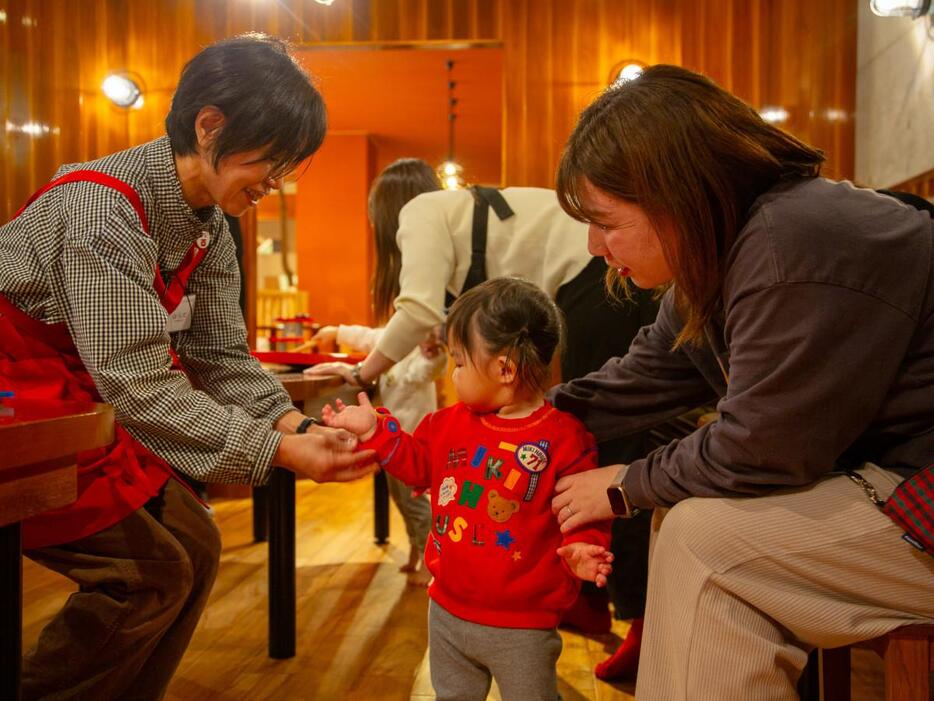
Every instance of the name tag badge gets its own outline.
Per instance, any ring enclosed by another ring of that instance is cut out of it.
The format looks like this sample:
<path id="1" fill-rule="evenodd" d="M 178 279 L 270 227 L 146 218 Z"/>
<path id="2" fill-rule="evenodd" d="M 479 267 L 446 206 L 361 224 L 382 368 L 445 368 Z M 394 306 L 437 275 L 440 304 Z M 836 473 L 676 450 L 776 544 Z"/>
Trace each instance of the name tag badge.
<path id="1" fill-rule="evenodd" d="M 166 324 L 166 332 L 171 333 L 187 330 L 191 327 L 196 295 L 190 294 L 183 297 L 176 309 L 169 315 Z"/>

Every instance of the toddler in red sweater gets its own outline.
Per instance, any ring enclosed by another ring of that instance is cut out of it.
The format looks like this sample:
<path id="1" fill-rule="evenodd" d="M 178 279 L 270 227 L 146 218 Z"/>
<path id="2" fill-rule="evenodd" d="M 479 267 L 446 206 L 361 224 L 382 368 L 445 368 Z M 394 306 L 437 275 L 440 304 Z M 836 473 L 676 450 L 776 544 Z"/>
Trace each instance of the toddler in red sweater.
<path id="1" fill-rule="evenodd" d="M 575 601 L 582 578 L 603 586 L 611 569 L 608 527 L 592 526 L 562 535 L 550 507 L 555 484 L 561 476 L 597 467 L 594 440 L 576 418 L 553 407 L 544 399 L 552 357 L 561 340 L 561 317 L 553 301 L 534 285 L 512 277 L 489 280 L 460 296 L 451 308 L 447 325 L 448 346 L 455 364 L 453 380 L 460 402 L 428 415 L 411 435 L 403 432 L 394 416 L 374 410 L 363 393 L 358 406 L 325 407 L 324 423 L 352 431 L 361 438 L 361 449 L 375 448 L 381 466 L 407 484 L 431 490 L 433 522 L 424 560 L 434 578 L 429 588 L 429 637 L 431 677 L 438 699 L 484 699 L 495 677 L 504 701 L 555 701 L 558 697 L 555 666 L 562 646 L 556 627 L 563 611 Z"/>

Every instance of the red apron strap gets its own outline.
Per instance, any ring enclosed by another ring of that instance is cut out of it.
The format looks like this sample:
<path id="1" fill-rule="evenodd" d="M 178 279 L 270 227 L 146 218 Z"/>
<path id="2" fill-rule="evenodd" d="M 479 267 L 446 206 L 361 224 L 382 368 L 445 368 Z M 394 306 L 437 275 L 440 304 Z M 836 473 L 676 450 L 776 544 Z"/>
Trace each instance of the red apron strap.
<path id="1" fill-rule="evenodd" d="M 76 182 L 92 182 L 118 191 L 128 200 L 138 215 L 145 234 L 150 235 L 148 221 L 139 193 L 128 184 L 110 175 L 97 171 L 84 169 L 74 171 L 51 181 L 34 193 L 16 213 L 13 218 L 17 217 L 30 205 L 49 190 L 60 185 Z M 189 248 L 167 287 L 157 267 L 155 271 L 153 286 L 163 306 L 169 314 L 175 311 L 185 295 L 189 277 L 201 262 L 206 254 L 206 243 L 199 243 L 200 239 Z"/>
<path id="2" fill-rule="evenodd" d="M 76 182 L 92 182 L 116 190 L 126 197 L 139 216 L 142 228 L 149 235 L 148 219 L 138 193 L 128 184 L 112 176 L 98 171 L 88 170 L 77 170 L 51 181 L 34 193 L 16 213 L 13 218 L 17 217 L 30 205 L 49 190 L 60 185 Z"/>

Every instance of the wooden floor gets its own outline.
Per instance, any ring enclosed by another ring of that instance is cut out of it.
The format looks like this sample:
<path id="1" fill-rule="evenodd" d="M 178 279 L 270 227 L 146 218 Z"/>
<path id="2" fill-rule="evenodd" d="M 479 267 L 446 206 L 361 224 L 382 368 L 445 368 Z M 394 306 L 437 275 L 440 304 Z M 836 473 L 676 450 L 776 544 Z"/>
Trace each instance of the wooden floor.
<path id="1" fill-rule="evenodd" d="M 213 504 L 224 544 L 219 573 L 210 602 L 166 697 L 171 701 L 224 701 L 238 699 L 314 699 L 318 701 L 431 700 L 433 696 L 427 668 L 427 597 L 424 588 L 408 585 L 398 568 L 409 552 L 402 521 L 393 508 L 390 545 L 377 547 L 373 542 L 371 481 L 347 485 L 318 485 L 305 481 L 298 483 L 297 536 L 298 649 L 295 659 L 274 662 L 267 657 L 267 592 L 266 545 L 252 543 L 250 500 L 226 500 Z M 616 622 L 612 634 L 592 639 L 562 631 L 564 649 L 558 665 L 560 690 L 565 701 L 619 701 L 632 699 L 632 685 L 615 687 L 594 679 L 592 666 L 607 656 L 627 630 L 626 623 Z M 73 588 L 69 581 L 26 560 L 24 564 L 24 649 L 32 647 L 42 626 L 57 611 Z M 495 689 L 489 698 L 499 699 Z"/>
<path id="2" fill-rule="evenodd" d="M 265 544 L 252 543 L 250 500 L 246 499 L 223 500 L 213 505 L 224 543 L 219 574 L 210 602 L 167 695 L 169 701 L 212 701 L 278 699 L 314 699 L 318 701 L 386 701 L 427 700 L 433 697 L 427 666 L 426 590 L 406 584 L 405 577 L 397 571 L 408 552 L 402 521 L 393 508 L 390 545 L 376 546 L 372 537 L 372 484 L 369 480 L 350 485 L 318 485 L 305 481 L 298 483 L 297 534 L 298 649 L 295 659 L 274 662 L 267 657 L 267 577 Z M 615 622 L 613 633 L 596 639 L 562 631 L 564 649 L 558 665 L 560 690 L 565 701 L 620 701 L 634 699 L 632 685 L 613 686 L 595 679 L 591 668 L 614 648 L 627 629 L 626 623 Z M 60 607 L 73 588 L 69 581 L 28 561 L 24 562 L 24 649 L 32 647 L 42 626 Z M 883 699 L 880 661 L 869 651 L 854 651 L 853 701 Z M 494 688 L 491 699 L 499 698 Z"/>

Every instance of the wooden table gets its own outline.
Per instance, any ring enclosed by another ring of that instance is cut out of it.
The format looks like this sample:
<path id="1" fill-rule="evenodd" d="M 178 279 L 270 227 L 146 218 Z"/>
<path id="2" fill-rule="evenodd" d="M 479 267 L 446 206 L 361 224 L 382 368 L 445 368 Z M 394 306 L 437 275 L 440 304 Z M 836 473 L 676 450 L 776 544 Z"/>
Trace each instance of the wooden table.
<path id="1" fill-rule="evenodd" d="M 0 699 L 19 699 L 22 657 L 22 568 L 21 521 L 31 516 L 72 503 L 77 497 L 76 455 L 80 452 L 107 445 L 113 440 L 113 411 L 109 405 L 91 403 L 17 399 L 0 399 Z"/>
<path id="2" fill-rule="evenodd" d="M 268 655 L 276 660 L 295 656 L 296 636 L 295 498 L 295 474 L 289 470 L 274 467 L 267 487 L 253 487 L 253 518 L 254 540 L 262 542 L 268 538 L 269 566 L 269 640 Z M 320 416 L 321 406 L 339 396 L 346 402 L 351 402 L 359 389 L 348 387 L 339 376 L 308 376 L 301 373 L 277 375 L 298 410 L 310 416 Z M 374 496 L 375 536 L 378 543 L 385 543 L 388 537 L 389 499 L 385 474 L 379 471 L 374 478 Z"/>

